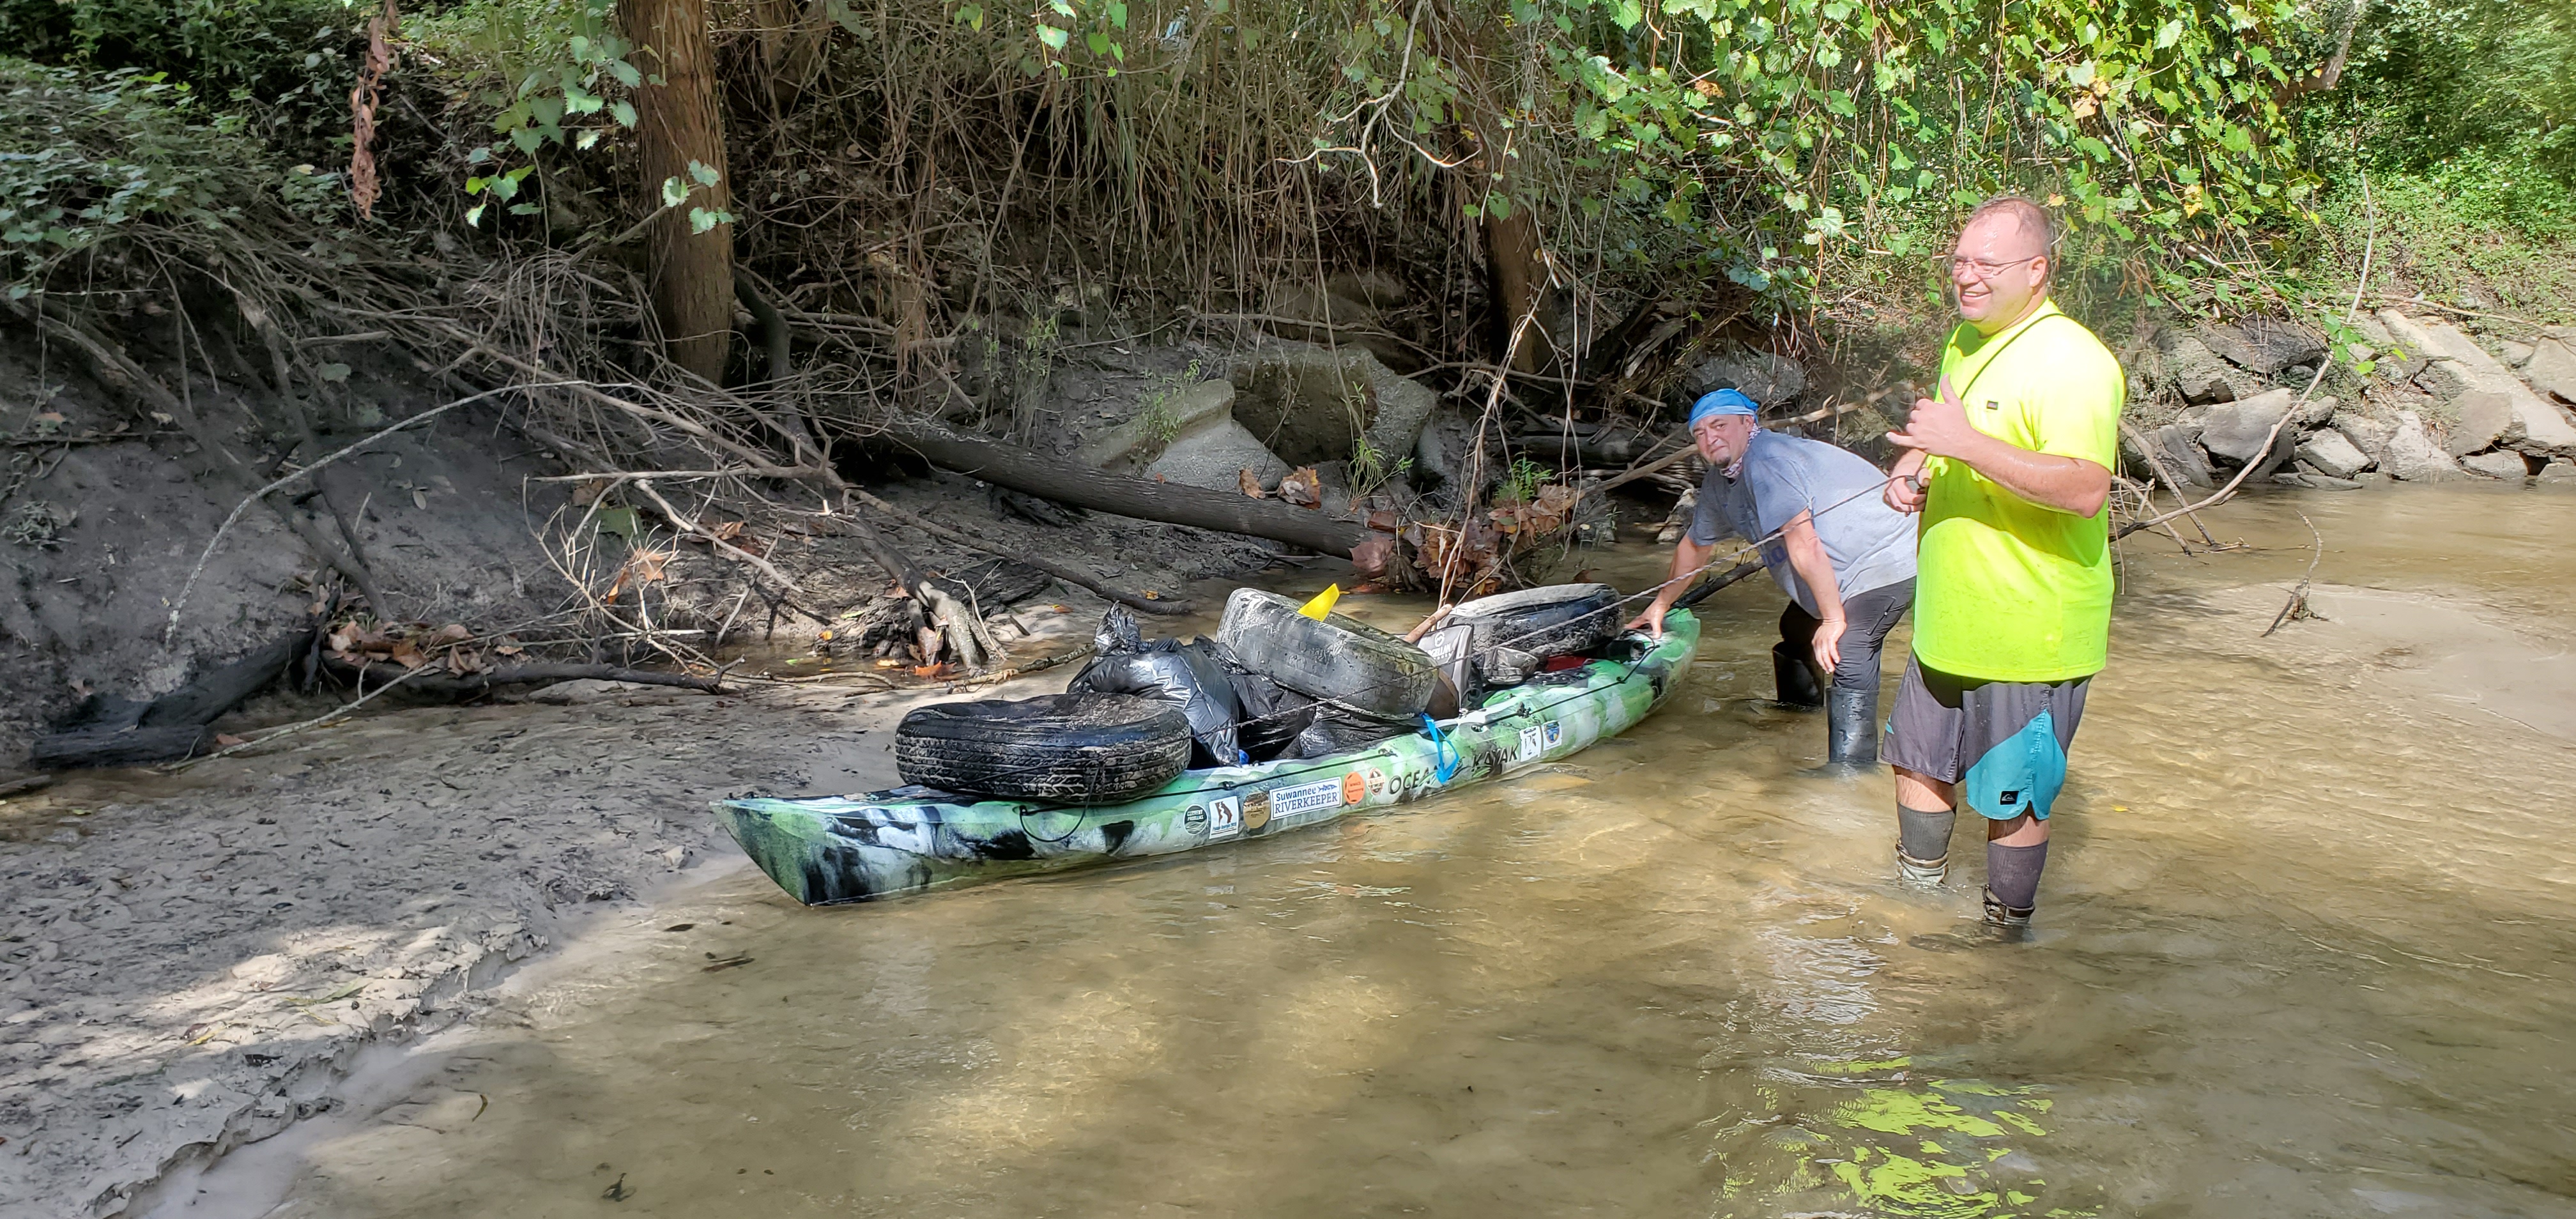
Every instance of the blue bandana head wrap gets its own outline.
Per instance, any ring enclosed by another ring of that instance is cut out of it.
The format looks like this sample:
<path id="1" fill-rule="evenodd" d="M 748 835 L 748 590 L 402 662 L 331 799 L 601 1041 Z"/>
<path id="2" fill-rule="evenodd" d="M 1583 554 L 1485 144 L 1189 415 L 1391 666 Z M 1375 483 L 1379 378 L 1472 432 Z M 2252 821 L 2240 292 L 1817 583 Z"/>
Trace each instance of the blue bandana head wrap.
<path id="1" fill-rule="evenodd" d="M 1734 389 L 1720 389 L 1700 397 L 1693 406 L 1689 418 L 1689 426 L 1695 428 L 1706 419 L 1726 415 L 1757 416 L 1759 406 L 1746 395 Z"/>

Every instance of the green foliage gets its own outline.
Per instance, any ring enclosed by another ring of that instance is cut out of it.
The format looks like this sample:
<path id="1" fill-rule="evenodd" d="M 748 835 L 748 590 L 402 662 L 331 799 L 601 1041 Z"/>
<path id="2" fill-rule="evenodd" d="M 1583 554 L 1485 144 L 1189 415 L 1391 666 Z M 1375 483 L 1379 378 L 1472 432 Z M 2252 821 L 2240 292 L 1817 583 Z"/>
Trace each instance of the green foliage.
<path id="1" fill-rule="evenodd" d="M 1349 467 L 1349 480 L 1351 499 L 1362 499 L 1380 490 L 1394 479 L 1408 475 L 1413 468 L 1414 458 L 1407 454 L 1389 465 L 1385 452 L 1375 447 L 1364 434 L 1355 440 Z M 1536 484 L 1532 484 L 1528 494 L 1534 496 Z M 1541 471 L 1542 479 L 1547 472 Z"/>
<path id="2" fill-rule="evenodd" d="M 1555 472 L 1524 457 L 1517 457 L 1513 462 L 1495 493 L 1497 504 L 1520 504 L 1534 501 L 1541 487 L 1555 478 Z"/>
<path id="3" fill-rule="evenodd" d="M 644 76 L 628 59 L 634 48 L 617 30 L 613 0 L 469 0 L 431 16 L 407 20 L 406 32 L 414 44 L 444 66 L 455 90 L 486 111 L 493 140 L 467 150 L 466 194 L 480 199 L 467 213 L 468 224 L 479 224 L 491 202 L 502 202 L 513 215 L 533 215 L 540 207 L 517 197 L 541 149 L 553 146 L 587 152 L 613 130 L 634 128 L 637 118 L 633 104 L 616 93 L 643 84 Z M 692 211 L 693 221 L 723 213 L 701 208 Z M 697 232 L 732 219 L 707 219 Z"/>
<path id="4" fill-rule="evenodd" d="M 157 73 L 84 73 L 0 57 L 0 277 L 13 297 L 28 293 L 54 266 L 103 246 L 146 222 L 221 231 L 242 224 L 254 205 L 283 205 L 311 221 L 325 222 L 341 208 L 337 177 L 306 166 L 278 170 L 239 115 L 211 109 L 196 90 Z"/>
<path id="5" fill-rule="evenodd" d="M 2355 37 L 2344 81 L 2302 115 L 2316 152 L 2328 164 L 2418 173 L 2454 166 L 2441 188 L 2461 194 L 2468 173 L 2491 171 L 2525 183 L 2547 181 L 2576 186 L 2576 9 L 2561 0 L 2378 0 Z M 2520 214 L 2519 199 L 2503 209 L 2508 218 Z"/>
<path id="6" fill-rule="evenodd" d="M 2309 194 L 2276 102 L 2300 13 L 2289 4 L 2182 0 L 1940 0 L 1908 5 L 1841 0 L 1500 0 L 1468 27 L 1486 32 L 1472 49 L 1441 30 L 1415 27 L 1399 0 L 1378 0 L 1350 26 L 1351 90 L 1334 150 L 1366 156 L 1395 139 L 1426 151 L 1452 129 L 1471 133 L 1457 151 L 1486 175 L 1466 206 L 1470 217 L 1550 205 L 1602 220 L 1632 265 L 1728 279 L 1786 304 L 1813 296 L 1822 256 L 1838 253 L 1923 254 L 1924 222 L 2004 189 L 2046 197 L 2077 234 L 2151 251 L 2184 239 L 2210 248 L 2241 240 L 2253 227 L 2295 214 Z"/>
<path id="7" fill-rule="evenodd" d="M 214 97 L 258 98 L 273 104 L 311 92 L 325 95 L 335 84 L 344 102 L 349 74 L 342 61 L 350 26 L 363 23 L 364 13 L 353 21 L 339 0 L 0 0 L 0 46 L 26 59 L 51 65 L 163 73 Z"/>

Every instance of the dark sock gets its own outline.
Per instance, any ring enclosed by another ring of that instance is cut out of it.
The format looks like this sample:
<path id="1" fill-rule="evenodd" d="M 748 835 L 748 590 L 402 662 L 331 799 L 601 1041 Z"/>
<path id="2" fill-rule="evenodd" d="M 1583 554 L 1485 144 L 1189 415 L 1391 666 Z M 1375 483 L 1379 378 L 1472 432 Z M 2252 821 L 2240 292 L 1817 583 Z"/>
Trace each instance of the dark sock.
<path id="1" fill-rule="evenodd" d="M 2011 846 L 1988 842 L 1987 888 L 1999 903 L 2012 910 L 2020 911 L 2033 909 L 2040 878 L 2046 863 L 2048 844 L 2044 842 L 2033 846 Z"/>
<path id="2" fill-rule="evenodd" d="M 1957 815 L 1953 809 L 1921 810 L 1906 807 L 1900 803 L 1898 807 L 1900 834 L 1900 849 L 1907 857 L 1927 864 L 1945 860 Z"/>

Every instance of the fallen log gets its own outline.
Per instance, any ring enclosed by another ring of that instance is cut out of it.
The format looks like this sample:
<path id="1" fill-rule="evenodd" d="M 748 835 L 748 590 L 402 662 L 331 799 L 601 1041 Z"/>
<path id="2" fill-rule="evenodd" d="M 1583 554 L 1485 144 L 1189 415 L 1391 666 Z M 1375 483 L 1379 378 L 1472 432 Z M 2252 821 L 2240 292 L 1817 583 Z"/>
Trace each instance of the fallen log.
<path id="1" fill-rule="evenodd" d="M 74 723 L 36 739 L 28 762 L 39 769 L 52 770 L 129 766 L 182 758 L 194 753 L 209 736 L 205 726 L 239 703 L 273 683 L 311 644 L 314 628 L 306 627 L 285 634 L 241 659 L 206 672 L 170 694 L 145 702 L 104 695 L 91 697 Z"/>
<path id="2" fill-rule="evenodd" d="M 1064 503 L 1143 520 L 1182 525 L 1274 540 L 1345 558 L 1372 533 L 1362 525 L 1318 510 L 1302 509 L 1232 493 L 1174 483 L 1141 480 L 1104 473 L 1073 461 L 1045 456 L 1021 447 L 924 426 L 915 426 L 896 432 L 896 438 L 935 465 L 1010 489 Z"/>

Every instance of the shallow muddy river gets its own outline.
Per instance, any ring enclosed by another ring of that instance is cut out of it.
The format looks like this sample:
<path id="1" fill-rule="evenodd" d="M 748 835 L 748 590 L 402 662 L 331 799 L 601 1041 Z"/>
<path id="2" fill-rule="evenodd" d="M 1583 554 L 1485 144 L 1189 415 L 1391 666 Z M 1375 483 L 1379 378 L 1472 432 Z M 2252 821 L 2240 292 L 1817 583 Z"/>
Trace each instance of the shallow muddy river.
<path id="1" fill-rule="evenodd" d="M 1725 593 L 1684 688 L 1639 729 L 1544 771 L 1378 816 L 1146 864 L 852 908 L 806 911 L 742 868 L 523 977 L 507 1004 L 526 1021 L 435 1042 L 390 1080 L 382 1114 L 240 1157 L 290 1216 L 1131 1215 L 2576 1215 L 2575 968 L 2576 659 L 2576 495 L 2549 488 L 2278 495 L 2221 511 L 2210 528 L 2255 549 L 2185 558 L 2161 535 L 2130 538 L 2111 669 L 2094 685 L 2031 943 L 1998 946 L 1977 933 L 1977 827 L 1962 824 L 1949 889 L 1922 895 L 1891 884 L 1892 798 L 1885 778 L 1821 774 L 1822 723 L 1766 704 L 1776 591 L 1756 580 Z M 2258 637 L 2310 559 L 2303 511 L 2325 537 L 2315 620 Z M 1589 560 L 1623 588 L 1646 585 L 1663 556 L 1639 544 Z M 843 774 L 883 775 L 882 739 L 857 742 Z M 1365 598 L 1343 605 L 1392 623 L 1414 608 Z"/>

